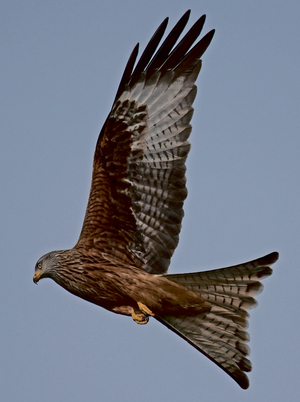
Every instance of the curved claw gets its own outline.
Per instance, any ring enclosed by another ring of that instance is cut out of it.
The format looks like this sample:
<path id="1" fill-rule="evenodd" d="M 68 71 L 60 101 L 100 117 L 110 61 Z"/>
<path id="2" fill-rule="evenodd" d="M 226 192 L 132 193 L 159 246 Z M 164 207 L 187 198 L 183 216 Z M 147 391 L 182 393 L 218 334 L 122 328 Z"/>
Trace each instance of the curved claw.
<path id="1" fill-rule="evenodd" d="M 147 324 L 149 320 L 149 317 L 140 311 L 138 310 L 133 312 L 132 311 L 132 315 L 131 313 L 133 319 L 137 324 L 142 325 Z"/>
<path id="2" fill-rule="evenodd" d="M 137 302 L 138 306 L 139 306 L 139 310 L 146 315 L 150 316 L 154 316 L 155 315 L 147 306 L 140 302 Z"/>

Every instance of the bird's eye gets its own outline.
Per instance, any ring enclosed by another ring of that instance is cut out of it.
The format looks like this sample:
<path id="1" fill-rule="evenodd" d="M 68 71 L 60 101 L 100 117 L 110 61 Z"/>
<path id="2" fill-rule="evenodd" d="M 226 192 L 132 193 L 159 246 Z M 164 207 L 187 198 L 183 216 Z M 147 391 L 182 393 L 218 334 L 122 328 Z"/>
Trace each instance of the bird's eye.
<path id="1" fill-rule="evenodd" d="M 41 269 L 42 269 L 42 263 L 40 261 L 38 264 L 38 268 Z"/>

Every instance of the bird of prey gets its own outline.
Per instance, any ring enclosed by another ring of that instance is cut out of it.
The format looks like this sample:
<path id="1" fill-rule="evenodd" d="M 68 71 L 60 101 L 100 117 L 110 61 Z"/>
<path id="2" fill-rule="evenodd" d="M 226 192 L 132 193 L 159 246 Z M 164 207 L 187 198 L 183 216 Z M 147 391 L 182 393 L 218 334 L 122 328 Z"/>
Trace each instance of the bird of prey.
<path id="1" fill-rule="evenodd" d="M 196 273 L 167 274 L 171 257 L 178 243 L 183 215 L 183 204 L 187 195 L 186 182 L 186 159 L 190 149 L 188 138 L 191 132 L 192 105 L 196 95 L 195 82 L 201 68 L 201 57 L 209 45 L 214 34 L 214 29 L 198 40 L 205 20 L 204 15 L 193 25 L 183 38 L 179 40 L 190 15 L 190 9 L 181 18 L 158 48 L 168 22 L 167 17 L 153 35 L 137 63 L 138 45 L 133 50 L 125 68 L 112 108 L 99 135 L 94 156 L 91 188 L 84 222 L 77 244 L 70 250 L 53 251 L 40 258 L 36 265 L 33 279 L 36 284 L 41 278 L 49 277 L 71 293 L 115 313 L 131 316 L 137 324 L 146 324 L 151 316 L 176 333 L 214 362 L 226 372 L 245 390 L 250 384 L 245 373 L 251 371 L 251 363 L 246 357 L 249 353 L 247 328 L 248 314 L 247 310 L 257 304 L 253 296 L 262 290 L 261 280 L 273 273 L 269 265 L 277 260 L 279 254 L 275 252 L 256 260 L 226 268 Z"/>

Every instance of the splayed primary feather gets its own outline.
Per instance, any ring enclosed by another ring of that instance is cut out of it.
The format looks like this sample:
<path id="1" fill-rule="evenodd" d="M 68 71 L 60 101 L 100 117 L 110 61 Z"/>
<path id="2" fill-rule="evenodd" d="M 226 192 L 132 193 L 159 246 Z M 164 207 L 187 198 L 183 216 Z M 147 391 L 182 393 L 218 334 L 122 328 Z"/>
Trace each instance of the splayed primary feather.
<path id="1" fill-rule="evenodd" d="M 197 91 L 195 83 L 201 68 L 201 58 L 211 41 L 214 31 L 210 32 L 197 42 L 205 21 L 205 16 L 200 17 L 182 39 L 178 41 L 189 18 L 190 10 L 178 21 L 158 49 L 169 19 L 164 20 L 153 36 L 135 67 L 138 51 L 138 44 L 134 49 L 125 68 L 111 111 L 99 135 L 94 156 L 92 184 L 84 222 L 78 242 L 73 249 L 49 253 L 38 261 L 34 276 L 35 283 L 44 277 L 49 277 L 73 294 L 116 313 L 130 315 L 139 324 L 147 323 L 149 316 L 153 316 L 204 354 L 229 374 L 242 388 L 247 388 L 249 384 L 246 372 L 251 371 L 251 362 L 245 357 L 249 354 L 247 329 L 249 315 L 247 310 L 256 304 L 254 297 L 262 288 L 260 280 L 271 274 L 270 264 L 276 261 L 278 254 L 274 253 L 255 261 L 224 269 L 191 274 L 167 275 L 170 260 L 178 244 L 183 214 L 183 204 L 187 195 L 186 182 L 186 159 L 190 149 L 189 136 L 191 132 L 190 122 L 193 114 L 193 104 Z"/>

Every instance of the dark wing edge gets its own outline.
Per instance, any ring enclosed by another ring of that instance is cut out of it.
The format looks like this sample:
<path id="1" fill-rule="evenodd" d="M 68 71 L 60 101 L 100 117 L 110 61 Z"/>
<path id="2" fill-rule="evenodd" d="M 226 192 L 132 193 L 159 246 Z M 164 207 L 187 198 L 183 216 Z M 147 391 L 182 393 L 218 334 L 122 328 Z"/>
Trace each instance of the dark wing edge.
<path id="1" fill-rule="evenodd" d="M 206 16 L 201 16 L 176 46 L 191 12 L 187 11 L 170 32 L 156 52 L 164 33 L 169 19 L 165 19 L 152 37 L 134 69 L 138 51 L 138 44 L 133 50 L 125 68 L 112 109 L 102 129 L 97 142 L 94 158 L 92 185 L 86 214 L 81 234 L 77 246 L 94 247 L 123 261 L 134 263 L 150 273 L 161 274 L 167 272 L 171 257 L 178 243 L 183 215 L 183 202 L 187 195 L 185 174 L 186 168 L 185 163 L 190 147 L 188 140 L 191 130 L 190 120 L 193 114 L 192 104 L 196 95 L 195 81 L 201 68 L 200 58 L 207 48 L 214 34 L 214 29 L 193 46 L 201 32 Z"/>
<path id="2" fill-rule="evenodd" d="M 160 322 L 181 337 L 216 364 L 229 375 L 244 389 L 249 388 L 249 380 L 245 372 L 250 372 L 252 368 L 251 362 L 246 358 L 251 353 L 247 343 L 250 339 L 247 330 L 249 313 L 246 311 L 258 305 L 254 297 L 264 289 L 260 281 L 271 275 L 273 270 L 269 266 L 278 260 L 279 255 L 276 251 L 259 259 L 227 268 L 188 274 L 182 274 L 166 275 L 167 278 L 183 285 L 197 293 L 213 305 L 209 312 L 194 316 L 180 317 L 154 317 Z"/>

